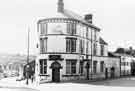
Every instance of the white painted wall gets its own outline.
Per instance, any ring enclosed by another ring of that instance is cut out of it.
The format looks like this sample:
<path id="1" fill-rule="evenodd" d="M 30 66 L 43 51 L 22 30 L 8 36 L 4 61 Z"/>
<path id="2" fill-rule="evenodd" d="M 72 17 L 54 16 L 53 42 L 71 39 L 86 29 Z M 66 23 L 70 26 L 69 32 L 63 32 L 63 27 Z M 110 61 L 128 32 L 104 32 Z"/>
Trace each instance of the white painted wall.
<path id="1" fill-rule="evenodd" d="M 64 36 L 49 36 L 47 42 L 48 40 L 47 47 L 47 51 L 50 52 L 66 52 L 66 40 Z"/>
<path id="2" fill-rule="evenodd" d="M 67 23 L 48 23 L 48 34 L 67 34 L 67 30 L 66 32 L 67 28 Z"/>

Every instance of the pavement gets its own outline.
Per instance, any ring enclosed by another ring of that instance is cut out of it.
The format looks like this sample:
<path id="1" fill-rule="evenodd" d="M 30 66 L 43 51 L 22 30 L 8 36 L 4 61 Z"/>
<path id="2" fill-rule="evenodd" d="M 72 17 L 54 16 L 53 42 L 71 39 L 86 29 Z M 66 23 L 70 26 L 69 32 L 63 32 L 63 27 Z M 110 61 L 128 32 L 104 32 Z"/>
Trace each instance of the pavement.
<path id="1" fill-rule="evenodd" d="M 1 87 L 5 89 L 6 88 L 6 90 L 5 91 L 8 91 L 7 89 L 11 89 L 13 88 L 20 89 L 24 89 L 26 90 L 22 90 L 23 91 L 36 91 L 34 90 L 39 91 L 58 91 L 56 90 L 61 91 L 70 91 L 68 90 L 73 91 L 73 90 L 76 91 L 84 91 L 82 90 L 88 91 L 92 89 L 92 90 L 96 91 L 103 90 L 108 90 L 106 91 L 113 90 L 123 90 L 128 91 L 126 90 L 131 90 L 135 89 L 135 77 L 129 78 L 123 78 L 111 80 L 106 80 L 94 82 L 93 80 L 93 82 L 85 80 L 81 81 L 77 80 L 79 81 L 64 82 L 60 83 L 46 83 L 38 85 L 30 83 L 32 82 L 30 81 L 29 80 L 29 85 L 26 85 L 26 81 L 16 81 L 16 77 L 12 77 L 10 78 L 5 78 L 0 80 L 0 87 L 0 91 L 3 91 L 5 90 L 1 90 Z M 15 90 L 17 91 L 21 91 L 19 90 Z M 9 90 L 10 91 L 12 90 Z"/>
<path id="2" fill-rule="evenodd" d="M 12 88 L 12 91 L 28 91 L 26 90 L 31 91 L 37 91 L 37 90 L 35 85 L 30 83 L 30 82 L 29 80 L 29 85 L 26 85 L 26 81 L 17 81 L 15 80 L 19 77 L 7 77 L 9 78 L 4 78 L 0 80 L 0 91 L 2 90 L 3 91 L 5 88 L 6 90 L 7 91 L 8 91 L 9 88 L 9 91 L 11 91 Z"/>

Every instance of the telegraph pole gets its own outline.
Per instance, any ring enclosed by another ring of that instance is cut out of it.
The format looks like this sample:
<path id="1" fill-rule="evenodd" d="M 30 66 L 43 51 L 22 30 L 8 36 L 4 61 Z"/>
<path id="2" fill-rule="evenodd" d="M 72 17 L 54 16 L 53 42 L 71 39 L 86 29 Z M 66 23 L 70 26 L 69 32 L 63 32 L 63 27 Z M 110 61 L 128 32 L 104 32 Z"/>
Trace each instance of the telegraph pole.
<path id="1" fill-rule="evenodd" d="M 28 39 L 27 52 L 27 61 L 26 70 L 27 74 L 26 72 L 27 76 L 27 78 L 26 82 L 27 86 L 29 83 L 28 79 L 29 81 L 29 63 L 28 65 L 29 61 L 29 43 L 30 37 L 29 32 L 30 34 L 30 29 L 28 27 Z"/>
<path id="2" fill-rule="evenodd" d="M 92 33 L 93 30 L 91 28 L 91 60 L 90 64 L 91 70 L 91 81 L 92 79 L 92 61 L 93 49 L 93 40 L 92 36 L 93 38 Z"/>
<path id="3" fill-rule="evenodd" d="M 89 80 L 89 74 L 90 64 L 90 60 L 88 58 L 88 44 L 87 42 L 87 47 L 86 58 L 87 62 L 86 66 L 87 72 L 87 80 Z M 86 36 L 88 39 L 88 29 L 87 27 L 87 32 Z"/>

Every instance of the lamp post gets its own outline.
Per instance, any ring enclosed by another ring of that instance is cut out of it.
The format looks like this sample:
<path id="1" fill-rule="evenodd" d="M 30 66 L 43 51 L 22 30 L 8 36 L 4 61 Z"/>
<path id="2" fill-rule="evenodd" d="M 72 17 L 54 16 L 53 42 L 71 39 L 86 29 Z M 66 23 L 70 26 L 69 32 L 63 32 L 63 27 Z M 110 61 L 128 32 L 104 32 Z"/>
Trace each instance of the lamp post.
<path id="1" fill-rule="evenodd" d="M 26 71 L 27 77 L 26 84 L 28 85 L 29 84 L 28 79 L 29 81 L 29 63 L 28 65 L 29 61 L 29 44 L 30 36 L 29 35 L 30 29 L 28 27 L 28 41 L 27 54 L 27 60 Z"/>

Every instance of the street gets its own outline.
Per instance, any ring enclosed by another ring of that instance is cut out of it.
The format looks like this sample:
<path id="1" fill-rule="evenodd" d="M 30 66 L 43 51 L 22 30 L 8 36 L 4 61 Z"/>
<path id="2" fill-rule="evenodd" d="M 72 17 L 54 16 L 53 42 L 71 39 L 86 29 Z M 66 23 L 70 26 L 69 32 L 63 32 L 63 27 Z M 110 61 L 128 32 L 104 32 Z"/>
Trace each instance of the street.
<path id="1" fill-rule="evenodd" d="M 27 86 L 24 81 L 22 82 L 16 81 L 17 77 L 11 77 L 7 78 L 4 78 L 0 80 L 0 91 L 40 91 Z"/>
<path id="2" fill-rule="evenodd" d="M 0 91 L 39 91 L 37 90 L 27 88 L 17 87 L 19 88 L 15 87 L 3 87 L 5 88 L 1 87 L 0 86 Z"/>
<path id="3" fill-rule="evenodd" d="M 112 80 L 103 81 L 95 82 L 90 83 L 90 84 L 97 85 L 110 86 L 124 87 L 135 87 L 135 77 L 131 77 L 127 78 L 123 78 Z"/>
<path id="4" fill-rule="evenodd" d="M 97 81 L 93 81 L 93 82 L 85 80 L 83 81 L 73 81 L 73 83 L 86 84 L 90 85 L 103 86 L 107 86 L 120 87 L 135 87 L 135 77 L 124 77 L 126 78 L 121 78 L 109 80 Z"/>
<path id="5" fill-rule="evenodd" d="M 135 88 L 135 77 L 130 77 L 115 79 L 111 80 L 95 81 L 91 82 L 93 81 L 84 80 L 78 81 L 80 80 L 74 81 L 65 82 L 57 83 L 46 83 L 38 85 L 37 86 L 33 84 L 26 85 L 24 80 L 19 82 L 15 80 L 17 78 L 13 77 L 11 78 L 5 78 L 0 80 L 0 91 L 58 91 L 56 90 L 61 91 L 83 91 L 81 90 L 89 91 L 91 89 L 95 90 L 93 91 L 98 91 L 102 89 L 103 90 L 108 90 L 106 91 L 110 90 L 110 86 L 112 90 L 124 90 L 122 89 L 126 90 L 133 89 Z M 128 88 L 129 87 L 131 88 Z"/>

